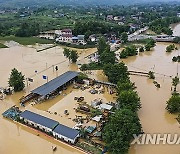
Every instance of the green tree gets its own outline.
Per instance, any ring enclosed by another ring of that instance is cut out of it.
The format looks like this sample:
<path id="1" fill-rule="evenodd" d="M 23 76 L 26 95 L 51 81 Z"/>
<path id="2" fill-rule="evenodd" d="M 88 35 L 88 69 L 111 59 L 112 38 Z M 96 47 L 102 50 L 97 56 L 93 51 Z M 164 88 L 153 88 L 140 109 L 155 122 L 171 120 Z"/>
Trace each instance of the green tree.
<path id="1" fill-rule="evenodd" d="M 68 49 L 69 48 L 64 48 L 64 49 L 63 53 L 65 57 L 69 59 L 70 62 L 70 60 L 74 63 L 76 63 L 78 58 L 78 55 L 77 51 Z"/>
<path id="2" fill-rule="evenodd" d="M 109 81 L 116 84 L 117 82 L 121 80 L 125 80 L 129 79 L 129 75 L 128 77 L 129 74 L 127 66 L 122 62 L 120 62 L 120 63 L 112 65 L 113 64 L 106 64 L 103 69 L 106 76 L 108 77 Z"/>
<path id="3" fill-rule="evenodd" d="M 17 92 L 23 90 L 25 86 L 24 81 L 24 74 L 23 76 L 21 72 L 17 72 L 19 71 L 15 68 L 13 69 L 12 69 L 8 83 L 9 83 L 9 86 L 13 87 L 15 92 Z"/>
<path id="4" fill-rule="evenodd" d="M 174 86 L 174 91 L 176 92 L 177 85 L 178 85 L 180 81 L 179 82 L 179 77 L 175 76 L 172 80 L 172 86 Z"/>
<path id="5" fill-rule="evenodd" d="M 116 56 L 114 52 L 112 51 L 110 51 L 109 45 L 101 54 L 99 58 L 100 59 L 100 63 L 104 65 L 105 64 L 109 64 L 107 63 L 114 64 L 115 64 L 116 60 Z"/>
<path id="6" fill-rule="evenodd" d="M 117 84 L 117 92 L 120 94 L 121 91 L 125 91 L 132 90 L 136 89 L 136 88 L 135 84 L 130 81 L 131 80 L 125 80 L 127 81 L 119 82 Z"/>
<path id="7" fill-rule="evenodd" d="M 119 109 L 121 110 L 116 110 L 115 114 L 112 114 L 105 126 L 103 130 L 103 138 L 107 146 L 110 153 L 119 154 L 124 154 L 128 153 L 128 150 L 130 146 L 130 144 L 133 138 L 133 134 L 135 134 L 137 135 L 141 133 L 141 126 L 140 121 L 136 112 L 134 112 L 128 109 Z"/>
<path id="8" fill-rule="evenodd" d="M 148 73 L 149 79 L 155 79 L 155 77 L 154 72 L 150 71 Z"/>
<path id="9" fill-rule="evenodd" d="M 98 48 L 97 46 L 98 52 L 99 56 L 100 55 L 108 48 L 111 48 L 109 46 L 106 42 L 105 38 L 103 37 L 101 37 L 98 42 Z"/>
<path id="10" fill-rule="evenodd" d="M 128 41 L 128 36 L 126 32 L 123 32 L 121 35 L 122 44 L 123 43 L 127 43 Z"/>
<path id="11" fill-rule="evenodd" d="M 120 54 L 120 58 L 127 58 L 128 56 L 128 52 L 124 49 L 123 49 Z"/>
<path id="12" fill-rule="evenodd" d="M 127 108 L 131 110 L 132 111 L 138 111 L 141 107 L 140 99 L 137 93 L 138 92 L 136 92 L 132 90 L 124 90 L 126 91 L 121 91 L 118 96 L 117 103 L 118 101 L 119 106 L 122 110 L 122 108 Z"/>
<path id="13" fill-rule="evenodd" d="M 77 51 L 73 50 L 72 50 L 70 55 L 70 59 L 71 59 L 73 63 L 76 63 L 78 58 L 78 54 Z"/>
<path id="14" fill-rule="evenodd" d="M 139 52 L 144 52 L 144 47 L 140 47 L 139 50 Z"/>
<path id="15" fill-rule="evenodd" d="M 171 113 L 180 113 L 180 95 L 178 94 L 173 94 L 169 100 L 167 101 L 167 105 L 166 109 Z"/>
<path id="16" fill-rule="evenodd" d="M 150 51 L 151 49 L 151 45 L 150 44 L 146 44 L 145 47 L 146 51 Z"/>
<path id="17" fill-rule="evenodd" d="M 127 46 L 125 49 L 124 48 L 120 54 L 120 58 L 127 58 L 129 56 L 133 56 L 137 55 L 138 52 L 136 46 L 134 45 L 130 45 L 132 46 Z"/>
<path id="18" fill-rule="evenodd" d="M 64 53 L 64 56 L 70 60 L 70 56 L 71 52 L 68 48 L 64 48 L 63 55 Z"/>

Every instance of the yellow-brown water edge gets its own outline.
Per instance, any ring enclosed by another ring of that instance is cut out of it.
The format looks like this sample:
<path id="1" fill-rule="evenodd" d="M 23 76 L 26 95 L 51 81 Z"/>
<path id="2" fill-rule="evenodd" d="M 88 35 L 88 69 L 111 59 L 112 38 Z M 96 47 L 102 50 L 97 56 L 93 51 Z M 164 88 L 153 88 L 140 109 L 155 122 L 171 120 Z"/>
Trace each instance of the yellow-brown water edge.
<path id="1" fill-rule="evenodd" d="M 0 83 L 0 87 L 6 87 L 10 72 L 12 68 L 16 68 L 23 73 L 27 77 L 31 77 L 34 79 L 34 83 L 29 83 L 28 87 L 25 88 L 24 92 L 16 93 L 11 96 L 7 96 L 5 100 L 0 101 L 0 115 L 14 104 L 19 106 L 19 98 L 28 93 L 33 89 L 37 87 L 46 82 L 46 81 L 42 79 L 42 75 L 48 75 L 49 80 L 50 80 L 66 71 L 71 70 L 77 70 L 79 66 L 72 64 L 71 65 L 63 55 L 63 48 L 59 47 L 53 48 L 46 51 L 37 53 L 34 48 L 26 47 L 16 45 L 6 49 L 0 49 L 0 56 L 1 54 L 0 61 L 0 77 L 1 75 Z M 71 147 L 63 143 L 58 142 L 48 137 L 44 136 L 44 134 L 39 133 L 28 128 L 12 122 L 0 116 L 0 154 L 10 154 L 14 153 L 23 154 L 41 154 L 39 153 L 49 154 L 53 153 L 51 146 L 57 146 L 57 151 L 54 153 L 60 154 L 83 153 L 78 150 Z M 54 119 L 54 116 L 42 111 L 28 105 L 26 108 L 41 114 L 45 115 Z M 86 49 L 80 56 L 80 60 L 92 52 L 96 51 L 96 49 Z M 57 72 L 53 72 L 53 68 L 51 66 L 55 64 L 58 64 L 59 69 Z M 46 69 L 46 68 L 50 68 L 40 74 L 39 72 Z M 39 74 L 35 74 L 35 70 L 37 70 Z M 38 137 L 37 134 L 41 134 Z M 50 106 L 54 105 L 52 103 Z"/>
<path id="2" fill-rule="evenodd" d="M 176 134 L 176 133 L 180 134 L 180 126 L 175 118 L 176 118 L 176 115 L 169 114 L 165 109 L 166 105 L 166 101 L 170 98 L 171 94 L 172 78 L 169 76 L 175 76 L 178 70 L 180 73 L 180 69 L 177 64 L 172 62 L 172 57 L 177 56 L 180 50 L 180 45 L 178 51 L 174 51 L 171 53 L 165 53 L 166 47 L 170 43 L 157 43 L 157 45 L 153 51 L 142 53 L 138 56 L 129 58 L 125 60 L 123 60 L 127 65 L 130 70 L 145 71 L 144 72 L 152 71 L 156 72 L 156 81 L 161 84 L 161 88 L 157 89 L 153 83 L 153 80 L 148 79 L 145 77 L 135 76 L 131 76 L 131 80 L 136 83 L 138 93 L 141 99 L 142 107 L 138 113 L 140 118 L 143 129 L 144 132 L 149 134 L 158 133 L 165 134 L 163 133 Z M 159 144 L 161 145 L 139 145 L 131 146 L 129 154 L 157 154 L 161 153 L 166 154 L 180 154 L 180 145 L 165 145 Z M 180 91 L 180 87 L 178 87 L 178 91 Z"/>

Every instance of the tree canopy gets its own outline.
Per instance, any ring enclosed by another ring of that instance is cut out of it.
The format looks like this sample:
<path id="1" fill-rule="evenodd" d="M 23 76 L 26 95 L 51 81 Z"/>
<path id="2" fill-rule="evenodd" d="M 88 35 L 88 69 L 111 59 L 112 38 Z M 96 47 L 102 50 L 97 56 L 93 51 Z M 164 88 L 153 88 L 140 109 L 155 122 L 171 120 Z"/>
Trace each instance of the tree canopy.
<path id="1" fill-rule="evenodd" d="M 12 69 L 8 83 L 9 83 L 9 86 L 13 87 L 15 92 L 17 92 L 23 90 L 25 86 L 24 81 L 24 74 L 23 76 L 21 72 L 17 72 L 19 71 L 15 68 L 13 69 Z"/>
<path id="2" fill-rule="evenodd" d="M 69 59 L 69 61 L 73 61 L 71 62 L 76 63 L 78 58 L 78 54 L 77 51 L 68 49 L 69 48 L 64 48 L 64 49 L 63 53 L 65 57 Z"/>
<path id="3" fill-rule="evenodd" d="M 117 102 L 118 102 L 120 108 L 127 108 L 131 110 L 132 111 L 138 111 L 141 107 L 140 99 L 137 93 L 138 92 L 136 92 L 132 90 L 124 90 L 123 92 L 122 90 L 118 96 Z"/>
<path id="4" fill-rule="evenodd" d="M 128 77 L 129 74 L 127 66 L 122 62 L 120 62 L 120 63 L 112 65 L 113 64 L 107 64 L 105 65 L 103 70 L 104 70 L 105 75 L 107 76 L 109 81 L 116 84 L 117 82 L 121 80 L 125 80 L 129 79 L 129 75 Z"/>
<path id="5" fill-rule="evenodd" d="M 173 94 L 169 100 L 167 101 L 167 105 L 166 109 L 171 113 L 180 113 L 180 95 L 178 94 Z"/>
<path id="6" fill-rule="evenodd" d="M 133 134 L 137 134 L 137 135 L 141 133 L 141 126 L 140 121 L 137 115 L 137 113 L 132 111 L 128 109 L 120 109 L 115 112 L 115 114 L 111 115 L 108 122 L 105 126 L 103 132 L 103 138 L 107 144 L 108 149 L 110 153 L 119 154 L 126 154 L 128 151 L 128 149 L 133 138 Z"/>

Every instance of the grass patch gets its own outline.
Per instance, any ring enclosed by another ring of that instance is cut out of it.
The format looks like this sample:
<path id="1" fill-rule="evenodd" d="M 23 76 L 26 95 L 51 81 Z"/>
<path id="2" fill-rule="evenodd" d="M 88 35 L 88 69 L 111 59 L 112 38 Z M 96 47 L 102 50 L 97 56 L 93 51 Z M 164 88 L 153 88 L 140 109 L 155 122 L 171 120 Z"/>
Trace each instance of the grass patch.
<path id="1" fill-rule="evenodd" d="M 5 45 L 0 43 L 0 48 L 9 48 Z"/>
<path id="2" fill-rule="evenodd" d="M 52 44 L 55 42 L 53 40 L 41 39 L 42 38 L 32 37 L 20 37 L 10 36 L 6 36 L 4 37 L 0 37 L 0 40 L 7 41 L 11 41 L 12 40 L 19 43 L 19 44 L 26 45 L 35 45 L 36 43 L 43 44 Z"/>

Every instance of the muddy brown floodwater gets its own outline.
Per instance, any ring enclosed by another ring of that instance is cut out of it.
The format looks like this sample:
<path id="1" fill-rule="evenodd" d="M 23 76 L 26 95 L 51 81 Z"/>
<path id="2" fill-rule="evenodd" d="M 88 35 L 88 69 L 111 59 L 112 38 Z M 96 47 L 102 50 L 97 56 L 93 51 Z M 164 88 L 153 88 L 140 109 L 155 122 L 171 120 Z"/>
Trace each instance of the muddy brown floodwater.
<path id="1" fill-rule="evenodd" d="M 176 133 L 180 134 L 180 126 L 176 120 L 176 115 L 172 115 L 168 113 L 165 109 L 166 105 L 166 101 L 170 98 L 171 94 L 171 82 L 172 80 L 170 76 L 175 76 L 177 73 L 177 69 L 180 73 L 180 68 L 177 64 L 172 62 L 172 57 L 179 55 L 180 49 L 180 45 L 177 45 L 179 50 L 169 53 L 165 53 L 166 47 L 170 43 L 157 43 L 157 45 L 153 51 L 142 53 L 135 57 L 131 57 L 123 61 L 127 64 L 129 70 L 145 71 L 147 72 L 151 70 L 152 71 L 156 72 L 156 81 L 161 84 L 161 88 L 157 89 L 153 83 L 153 81 L 148 79 L 145 77 L 135 76 L 131 76 L 131 80 L 136 83 L 138 93 L 141 99 L 142 107 L 138 114 L 140 118 L 144 133 L 151 133 L 149 134 L 157 133 L 164 134 L 162 133 L 176 134 Z M 180 154 L 180 145 L 152 145 L 148 145 L 139 145 L 131 146 L 129 154 L 161 154 L 159 153 L 168 154 Z M 174 27 L 174 35 L 180 35 L 180 24 Z M 180 87 L 178 87 L 178 91 L 180 91 Z"/>
<path id="2" fill-rule="evenodd" d="M 177 64 L 172 62 L 172 57 L 179 54 L 180 50 L 180 45 L 178 51 L 174 51 L 171 53 L 166 53 L 165 48 L 170 43 L 157 43 L 157 45 L 153 51 L 141 53 L 140 55 L 123 60 L 128 66 L 129 70 L 148 71 L 152 70 L 156 72 L 156 81 L 161 84 L 161 88 L 157 89 L 154 85 L 152 80 L 150 80 L 145 77 L 135 76 L 131 76 L 132 81 L 136 84 L 139 95 L 141 97 L 142 107 L 139 114 L 143 129 L 145 133 L 179 133 L 180 131 L 179 125 L 175 119 L 176 115 L 171 115 L 165 111 L 166 102 L 171 95 L 171 80 L 170 76 L 175 76 L 180 69 Z M 44 47 L 43 45 L 29 46 L 27 47 L 21 46 L 16 43 L 11 42 L 7 44 L 11 47 L 7 49 L 0 49 L 0 77 L 1 75 L 0 83 L 0 87 L 6 87 L 10 72 L 12 68 L 16 68 L 23 73 L 26 77 L 30 77 L 34 79 L 34 83 L 28 83 L 28 85 L 23 92 L 15 94 L 11 96 L 7 96 L 5 100 L 0 101 L 0 114 L 15 104 L 19 106 L 19 98 L 28 93 L 35 88 L 46 82 L 45 80 L 42 80 L 42 75 L 47 75 L 50 80 L 63 73 L 68 70 L 78 70 L 78 65 L 70 64 L 68 60 L 63 55 L 63 51 L 62 47 L 57 47 L 41 52 L 37 53 L 35 49 L 40 49 Z M 57 150 L 54 154 L 69 154 L 73 153 L 78 154 L 82 152 L 67 145 L 57 141 L 29 128 L 12 122 L 0 116 L 0 154 L 53 154 L 51 146 L 57 146 Z M 74 101 L 72 101 L 74 96 L 85 95 L 87 103 L 96 97 L 102 98 L 105 101 L 114 101 L 114 97 L 107 94 L 92 97 L 89 93 L 83 92 L 76 90 L 72 92 L 72 88 L 70 86 L 65 93 L 69 95 L 64 97 L 60 96 L 44 104 L 40 104 L 35 106 L 27 105 L 26 108 L 59 121 L 64 123 L 72 127 L 74 124 L 69 118 L 65 117 L 60 118 L 54 115 L 50 115 L 45 111 L 57 112 L 61 115 L 66 108 L 75 107 Z M 157 154 L 161 153 L 166 154 L 180 154 L 180 149 L 179 145 L 135 145 L 130 148 L 130 154 Z M 77 50 L 80 55 L 78 64 L 85 63 L 87 62 L 86 56 L 96 51 L 96 49 L 87 49 L 85 50 Z M 96 79 L 107 81 L 107 78 L 103 75 L 102 71 L 93 71 L 89 76 Z M 180 35 L 180 25 L 174 25 L 174 35 Z M 57 65 L 59 69 L 56 73 L 53 70 L 53 65 Z M 70 109 L 70 119 L 75 115 L 74 111 Z M 177 88 L 180 92 L 180 87 Z M 39 73 L 35 73 L 36 70 Z"/>
<path id="3" fill-rule="evenodd" d="M 26 77 L 30 77 L 34 79 L 34 83 L 28 83 L 28 87 L 26 87 L 24 91 L 20 93 L 16 93 L 11 96 L 7 96 L 5 100 L 0 101 L 0 115 L 2 113 L 13 105 L 19 105 L 19 98 L 28 93 L 33 89 L 37 87 L 46 82 L 45 80 L 42 80 L 42 75 L 47 75 L 50 80 L 63 73 L 69 70 L 77 70 L 79 66 L 70 63 L 63 55 L 63 47 L 57 47 L 38 53 L 35 48 L 43 48 L 42 45 L 31 46 L 27 47 L 21 46 L 14 42 L 6 43 L 11 47 L 7 49 L 0 49 L 0 77 L 1 75 L 0 83 L 0 87 L 6 87 L 10 72 L 12 68 L 16 68 L 23 73 Z M 57 151 L 53 153 L 62 154 L 69 154 L 73 153 L 78 154 L 82 152 L 67 145 L 63 143 L 55 141 L 55 140 L 46 136 L 45 135 L 26 127 L 12 122 L 0 116 L 0 154 L 42 154 L 40 153 L 49 154 L 53 154 L 51 146 L 57 146 Z M 80 64 L 82 59 L 85 62 L 84 57 L 96 51 L 96 49 L 86 49 L 84 50 L 78 50 L 80 55 L 79 62 Z M 26 108 L 41 114 L 47 115 L 49 117 L 57 119 L 49 114 L 42 110 L 38 110 L 38 107 L 33 107 L 29 105 Z M 56 72 L 54 72 L 52 65 L 57 65 L 60 69 Z M 53 106 L 53 102 L 49 102 L 52 104 L 49 107 Z M 37 70 L 37 74 L 34 72 Z"/>

